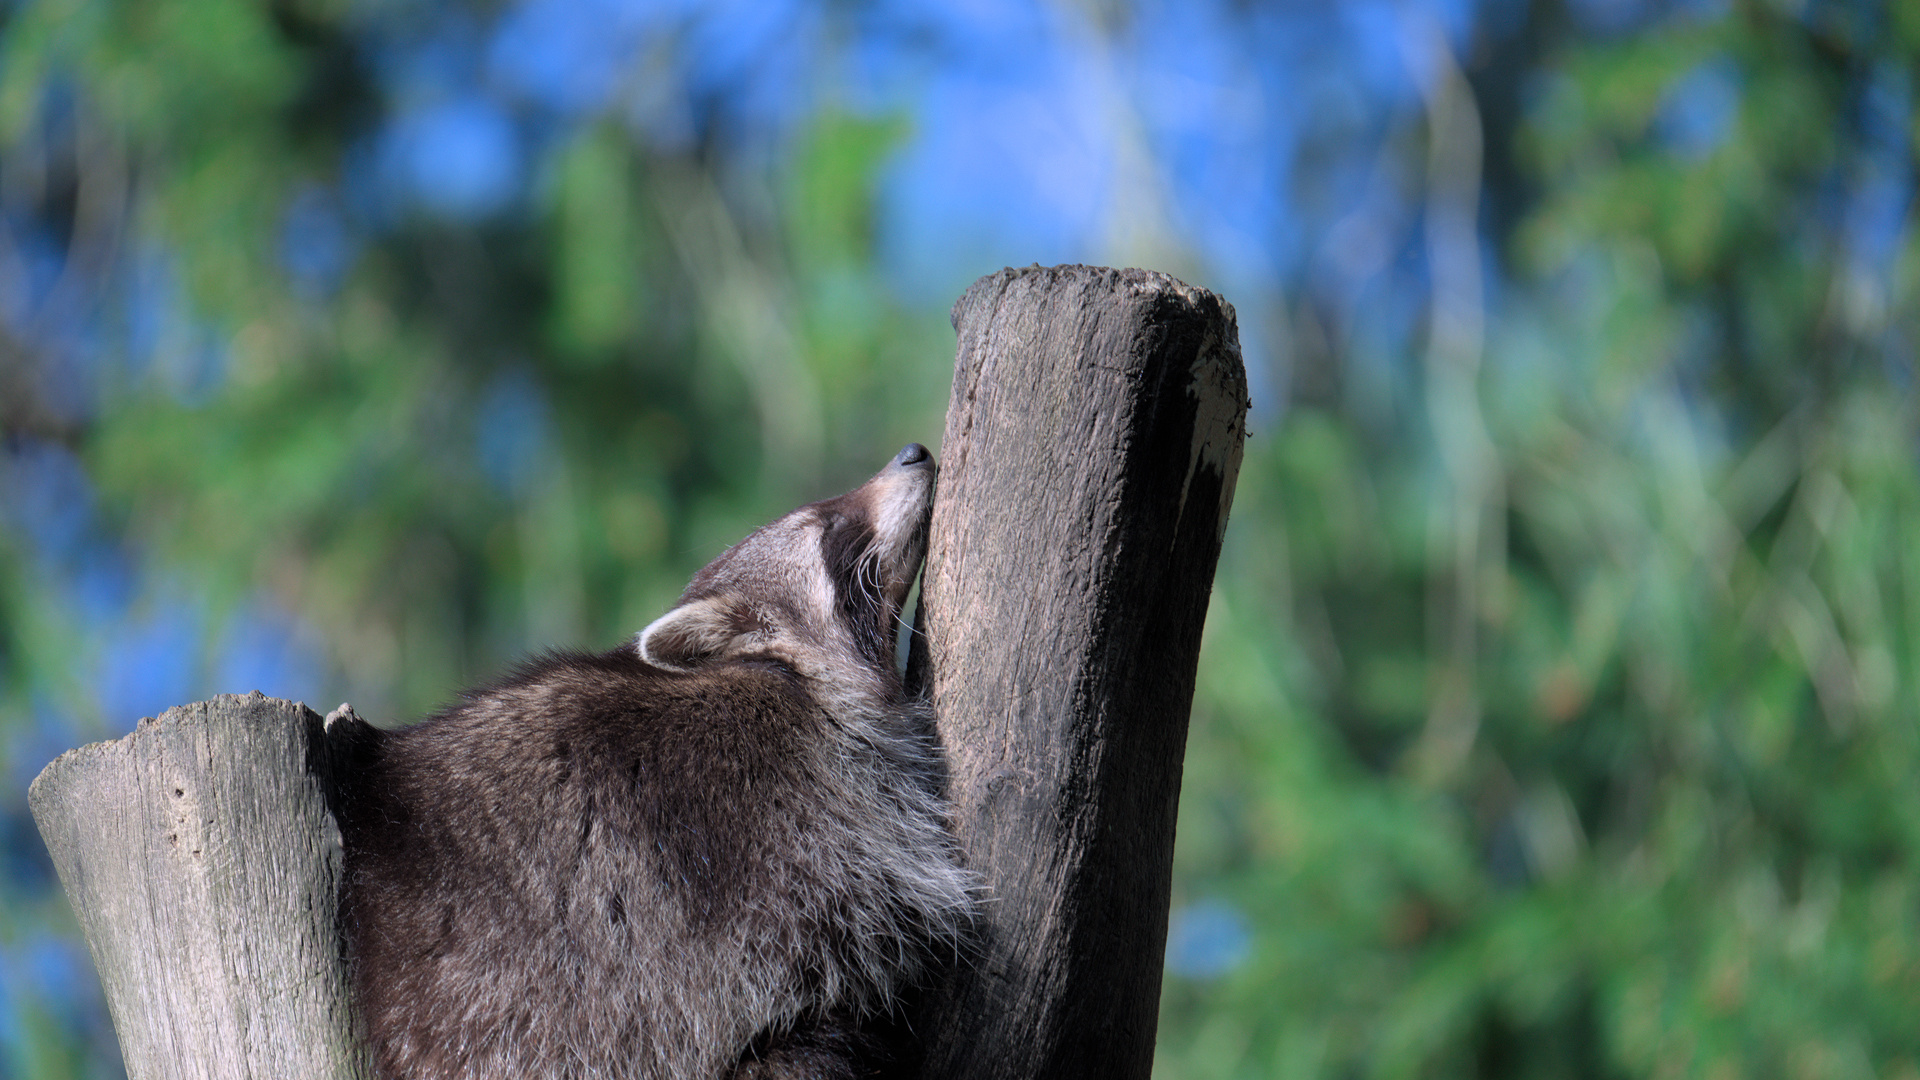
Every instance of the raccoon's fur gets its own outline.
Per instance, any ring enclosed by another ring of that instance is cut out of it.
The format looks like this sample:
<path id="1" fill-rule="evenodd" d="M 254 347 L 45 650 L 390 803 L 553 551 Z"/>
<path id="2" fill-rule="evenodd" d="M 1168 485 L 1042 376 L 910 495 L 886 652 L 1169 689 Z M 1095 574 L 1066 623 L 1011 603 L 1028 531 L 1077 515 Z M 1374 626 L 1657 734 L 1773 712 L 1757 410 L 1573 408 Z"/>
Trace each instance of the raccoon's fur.
<path id="1" fill-rule="evenodd" d="M 341 899 L 361 1024 L 384 1078 L 685 1078 L 854 1075 L 857 1028 L 922 976 L 932 957 L 955 954 L 975 900 L 945 825 L 938 752 L 925 710 L 907 699 L 894 663 L 895 626 L 924 551 L 935 464 L 915 443 L 860 489 L 801 508 L 760 529 L 697 574 L 676 606 L 628 644 L 601 655 L 563 653 L 540 659 L 413 727 L 376 737 L 341 806 L 347 859 Z"/>

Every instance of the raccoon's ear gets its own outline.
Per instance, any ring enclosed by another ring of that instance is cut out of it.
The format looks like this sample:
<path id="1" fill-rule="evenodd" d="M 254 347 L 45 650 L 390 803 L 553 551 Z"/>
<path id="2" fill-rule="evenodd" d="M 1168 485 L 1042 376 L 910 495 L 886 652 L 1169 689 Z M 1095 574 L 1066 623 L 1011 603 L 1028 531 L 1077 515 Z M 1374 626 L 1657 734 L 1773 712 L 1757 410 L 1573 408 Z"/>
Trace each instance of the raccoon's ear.
<path id="1" fill-rule="evenodd" d="M 638 635 L 637 646 L 642 659 L 658 667 L 674 670 L 689 670 L 721 654 L 741 632 L 739 613 L 734 606 L 719 598 L 710 597 L 689 602 L 676 607 L 649 625 Z"/>

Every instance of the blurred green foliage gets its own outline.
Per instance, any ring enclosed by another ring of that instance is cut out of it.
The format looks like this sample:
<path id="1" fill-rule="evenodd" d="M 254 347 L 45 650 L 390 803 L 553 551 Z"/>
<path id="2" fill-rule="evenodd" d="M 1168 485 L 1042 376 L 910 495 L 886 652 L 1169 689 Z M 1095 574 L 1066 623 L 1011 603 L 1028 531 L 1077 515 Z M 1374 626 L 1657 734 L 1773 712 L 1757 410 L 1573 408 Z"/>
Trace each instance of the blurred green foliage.
<path id="1" fill-rule="evenodd" d="M 1207 638 L 1180 822 L 1179 892 L 1229 897 L 1252 926 L 1246 962 L 1217 981 L 1169 980 L 1159 1070 L 1176 1076 L 1920 1076 L 1919 790 L 1920 492 L 1911 368 L 1920 254 L 1902 201 L 1883 276 L 1823 218 L 1822 187 L 1867 157 L 1857 98 L 1864 71 L 1908 85 L 1920 35 L 1846 42 L 1758 8 L 1690 31 L 1585 44 L 1570 53 L 1502 146 L 1536 192 L 1503 251 L 1528 289 L 1489 331 L 1475 395 L 1495 458 L 1486 492 L 1462 491 L 1430 459 L 1431 431 L 1384 438 L 1330 405 L 1298 410 L 1249 450 Z M 1743 86 L 1727 136 L 1704 153 L 1677 152 L 1650 130 L 1676 79 L 1716 60 Z M 1446 705 L 1462 595 L 1473 597 L 1470 706 Z M 1480 549 L 1462 560 L 1448 523 L 1459 501 L 1478 499 Z M 1911 175 L 1910 141 L 1891 167 Z"/>
<path id="2" fill-rule="evenodd" d="M 1527 6 L 1521 30 L 1434 63 L 1426 95 L 1395 121 L 1381 155 L 1422 223 L 1431 277 L 1413 333 L 1384 341 L 1312 280 L 1229 298 L 1279 331 L 1249 362 L 1291 397 L 1286 414 L 1256 417 L 1211 610 L 1184 785 L 1175 889 L 1175 946 L 1209 912 L 1224 943 L 1210 962 L 1170 965 L 1156 1070 L 1166 1077 L 1920 1076 L 1920 684 L 1920 481 L 1912 366 L 1920 250 L 1909 226 L 1920 18 L 1908 4 L 1863 17 L 1752 2 L 1639 32 L 1591 32 L 1559 4 Z M 943 309 L 902 299 L 879 249 L 876 193 L 914 118 L 824 103 L 757 157 L 730 155 L 720 135 L 648 140 L 613 113 L 550 128 L 520 203 L 468 219 L 404 204 L 348 210 L 372 119 L 406 104 L 379 80 L 380 49 L 439 8 L 384 13 L 328 0 L 107 3 L 35 0 L 0 15 L 0 199 L 60 217 L 70 266 L 158 265 L 192 316 L 162 320 L 149 360 L 100 374 L 93 407 L 66 415 L 46 403 L 23 335 L 0 340 L 7 447 L 66 446 L 85 467 L 104 526 L 154 568 L 136 611 L 202 598 L 209 639 L 256 602 L 298 615 L 325 694 L 397 722 L 536 647 L 608 644 L 646 624 L 714 552 L 775 512 L 853 484 L 904 443 L 938 435 L 952 345 Z M 0 721 L 12 776 L 31 776 L 35 717 L 61 710 L 98 737 L 125 729 L 91 691 L 88 630 L 15 529 L 0 531 Z M 54 1077 L 112 1068 L 43 1002 L 6 1000 L 12 1074 Z M 289 270 L 288 209 L 306 199 L 364 220 L 332 273 Z M 15 951 L 69 917 L 44 887 L 7 892 L 0 943 Z M 1120 227 L 1205 285 L 1209 265 L 1167 223 Z M 72 100 L 68 141 L 43 137 L 50 86 Z M 1849 216 L 1876 184 L 1894 186 L 1885 222 Z M 1136 257 L 1120 240 L 1087 260 Z M 213 340 L 221 370 L 196 377 Z"/>

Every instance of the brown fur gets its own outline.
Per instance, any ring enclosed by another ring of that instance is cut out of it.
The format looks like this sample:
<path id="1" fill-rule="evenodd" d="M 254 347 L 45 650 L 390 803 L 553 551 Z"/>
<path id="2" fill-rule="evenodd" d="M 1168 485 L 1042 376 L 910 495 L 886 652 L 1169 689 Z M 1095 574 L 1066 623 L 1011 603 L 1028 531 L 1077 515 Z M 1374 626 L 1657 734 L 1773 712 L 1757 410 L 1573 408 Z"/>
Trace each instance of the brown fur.
<path id="1" fill-rule="evenodd" d="M 827 1078 L 857 1075 L 858 1027 L 922 977 L 930 957 L 953 953 L 973 907 L 972 889 L 944 829 L 937 754 L 925 713 L 906 700 L 892 664 L 893 625 L 922 555 L 933 468 L 922 449 L 912 446 L 864 487 L 772 522 L 698 574 L 679 605 L 632 644 L 598 655 L 561 653 L 536 661 L 415 727 L 383 736 L 342 807 L 348 862 L 342 901 L 361 1020 L 383 1077 Z"/>

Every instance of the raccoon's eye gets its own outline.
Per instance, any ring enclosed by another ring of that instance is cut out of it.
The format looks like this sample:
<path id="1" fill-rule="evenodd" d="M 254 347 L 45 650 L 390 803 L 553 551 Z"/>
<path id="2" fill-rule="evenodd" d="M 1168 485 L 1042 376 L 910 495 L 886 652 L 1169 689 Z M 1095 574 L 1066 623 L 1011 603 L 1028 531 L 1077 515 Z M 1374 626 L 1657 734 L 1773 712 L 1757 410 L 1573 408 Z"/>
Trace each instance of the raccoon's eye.
<path id="1" fill-rule="evenodd" d="M 780 658 L 769 655 L 762 655 L 751 658 L 751 662 L 769 669 L 784 676 L 798 678 L 798 672 L 787 662 Z"/>
<path id="2" fill-rule="evenodd" d="M 834 511 L 821 520 L 820 543 L 831 570 L 837 572 L 849 551 L 863 545 L 858 538 L 858 524 L 852 517 Z"/>
<path id="3" fill-rule="evenodd" d="M 823 523 L 822 534 L 823 541 L 827 546 L 865 548 L 872 538 L 872 528 L 865 517 L 859 515 L 835 512 Z"/>

